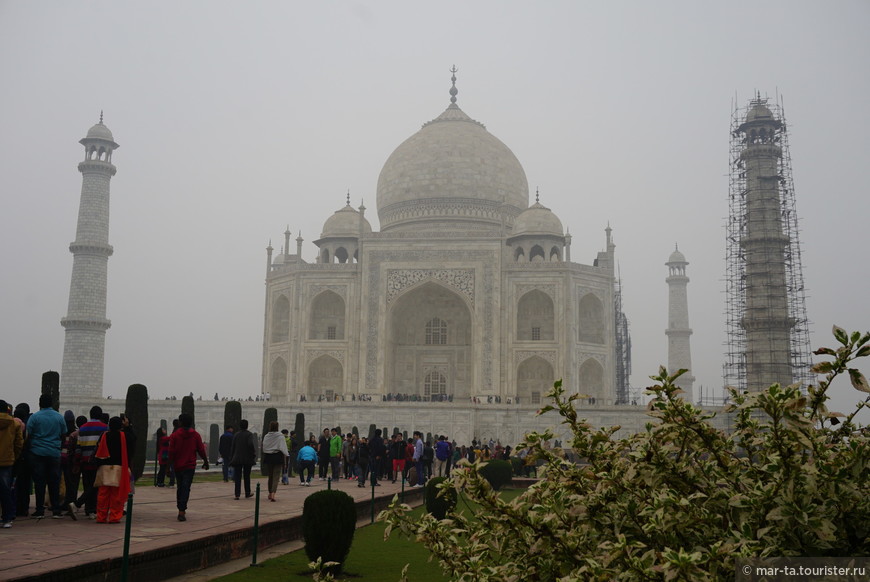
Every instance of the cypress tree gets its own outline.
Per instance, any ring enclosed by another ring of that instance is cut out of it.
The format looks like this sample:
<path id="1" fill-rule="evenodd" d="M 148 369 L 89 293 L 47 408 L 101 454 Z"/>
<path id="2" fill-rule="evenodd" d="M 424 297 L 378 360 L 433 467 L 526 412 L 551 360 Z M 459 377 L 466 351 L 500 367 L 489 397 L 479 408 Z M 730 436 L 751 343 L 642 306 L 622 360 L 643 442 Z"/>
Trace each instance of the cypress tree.
<path id="1" fill-rule="evenodd" d="M 49 394 L 52 398 L 52 406 L 55 411 L 59 411 L 59 373 L 53 371 L 49 371 L 42 374 L 41 394 Z"/>
<path id="2" fill-rule="evenodd" d="M 301 450 L 302 443 L 306 441 L 305 426 L 305 419 L 303 413 L 297 413 L 295 421 L 295 425 L 294 429 L 296 433 L 297 445 Z"/>
<path id="3" fill-rule="evenodd" d="M 232 400 L 226 402 L 224 414 L 224 427 L 231 426 L 234 432 L 238 432 L 240 430 L 239 425 L 242 418 L 242 407 L 240 402 Z"/>
<path id="4" fill-rule="evenodd" d="M 133 384 L 128 387 L 125 404 L 125 412 L 137 437 L 133 457 L 130 464 L 134 480 L 140 478 L 144 472 L 148 434 L 149 419 L 148 414 L 148 396 L 147 387 L 141 384 Z"/>
<path id="5" fill-rule="evenodd" d="M 193 429 L 196 427 L 195 418 L 195 407 L 194 400 L 192 396 L 183 396 L 182 401 L 181 412 L 184 413 L 189 414 L 193 420 L 192 425 Z"/>
<path id="6" fill-rule="evenodd" d="M 219 456 L 219 441 L 221 433 L 219 425 L 215 423 L 210 424 L 208 451 L 208 455 L 210 462 L 216 464 Z"/>

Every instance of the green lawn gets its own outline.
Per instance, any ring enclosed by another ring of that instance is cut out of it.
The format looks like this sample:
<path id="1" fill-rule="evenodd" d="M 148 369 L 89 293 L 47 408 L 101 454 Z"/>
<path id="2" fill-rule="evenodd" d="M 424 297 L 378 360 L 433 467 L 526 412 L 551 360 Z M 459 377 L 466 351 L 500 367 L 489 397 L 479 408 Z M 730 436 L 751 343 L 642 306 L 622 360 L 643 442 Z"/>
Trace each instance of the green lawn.
<path id="1" fill-rule="evenodd" d="M 394 532 L 388 541 L 383 541 L 384 524 L 375 524 L 357 529 L 345 568 L 346 580 L 393 582 L 399 580 L 404 565 L 409 564 L 408 579 L 413 582 L 440 582 L 449 579 L 443 575 L 437 562 L 428 562 L 429 552 L 421 545 Z M 312 579 L 307 567 L 308 561 L 304 551 L 300 550 L 263 562 L 259 567 L 250 567 L 237 573 L 216 579 L 225 582 L 264 582 Z M 521 494 L 522 490 L 507 490 L 502 493 L 507 501 Z M 411 515 L 419 515 L 424 511 L 420 506 Z M 459 509 L 467 505 L 460 498 Z M 477 507 L 472 504 L 468 508 L 473 511 Z"/>

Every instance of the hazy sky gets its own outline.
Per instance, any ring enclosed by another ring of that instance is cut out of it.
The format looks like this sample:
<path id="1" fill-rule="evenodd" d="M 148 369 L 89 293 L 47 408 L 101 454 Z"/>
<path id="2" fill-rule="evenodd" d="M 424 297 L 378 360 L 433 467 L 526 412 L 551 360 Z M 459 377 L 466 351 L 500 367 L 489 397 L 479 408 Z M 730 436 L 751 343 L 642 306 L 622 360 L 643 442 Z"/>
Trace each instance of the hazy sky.
<path id="1" fill-rule="evenodd" d="M 641 387 L 666 359 L 667 261 L 676 241 L 688 260 L 690 315 L 696 386 L 720 390 L 724 347 L 724 224 L 727 214 L 729 125 L 734 99 L 743 106 L 755 91 L 783 97 L 789 128 L 813 345 L 831 345 L 830 327 L 870 330 L 867 290 L 868 155 L 870 151 L 870 3 L 864 1 L 594 2 L 444 1 L 432 3 L 381 0 L 368 2 L 0 2 L 0 178 L 2 182 L 0 285 L 0 398 L 35 403 L 42 371 L 61 368 L 64 332 L 58 321 L 66 314 L 81 178 L 76 168 L 85 151 L 78 142 L 105 110 L 105 122 L 121 146 L 112 158 L 119 171 L 112 181 L 108 314 L 104 393 L 122 397 L 130 383 L 145 383 L 153 397 L 184 393 L 248 396 L 260 390 L 264 308 L 265 246 L 280 248 L 286 226 L 304 238 L 303 257 L 312 262 L 323 223 L 351 195 L 355 207 L 363 198 L 377 230 L 375 195 L 379 169 L 396 146 L 449 105 L 450 67 L 457 64 L 460 107 L 511 148 L 525 168 L 530 185 L 573 233 L 572 260 L 589 265 L 604 245 L 604 227 L 611 222 L 634 349 L 632 384 Z M 834 388 L 841 409 L 858 399 L 846 380 Z"/>

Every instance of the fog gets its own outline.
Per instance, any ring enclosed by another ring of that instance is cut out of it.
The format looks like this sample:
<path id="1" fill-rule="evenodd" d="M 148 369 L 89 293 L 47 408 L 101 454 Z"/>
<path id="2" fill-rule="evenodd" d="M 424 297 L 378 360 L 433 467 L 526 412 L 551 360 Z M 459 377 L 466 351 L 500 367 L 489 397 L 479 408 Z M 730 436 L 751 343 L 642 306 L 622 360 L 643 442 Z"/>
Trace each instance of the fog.
<path id="1" fill-rule="evenodd" d="M 612 225 L 633 345 L 632 386 L 643 386 L 667 357 L 667 259 L 676 242 L 687 257 L 695 389 L 719 393 L 722 383 L 729 125 L 734 104 L 744 105 L 756 92 L 783 100 L 788 123 L 813 347 L 832 344 L 831 325 L 868 331 L 866 237 L 869 206 L 865 169 L 870 148 L 869 4 L 865 2 L 453 2 L 156 2 L 0 2 L 0 178 L 2 182 L 0 285 L 0 399 L 36 403 L 42 371 L 61 368 L 64 332 L 58 321 L 66 314 L 81 177 L 75 166 L 85 155 L 79 141 L 102 112 L 120 147 L 112 158 L 118 170 L 112 181 L 108 311 L 104 394 L 122 398 L 131 383 L 145 383 L 152 397 L 187 394 L 247 397 L 261 390 L 266 245 L 281 249 L 285 227 L 304 237 L 303 257 L 313 262 L 322 223 L 350 197 L 355 207 L 363 200 L 376 230 L 375 195 L 378 173 L 394 148 L 449 105 L 450 66 L 457 66 L 458 105 L 513 150 L 525 169 L 530 186 L 572 232 L 572 260 L 590 265 Z M 850 410 L 859 395 L 845 381 L 834 386 L 835 408 Z"/>

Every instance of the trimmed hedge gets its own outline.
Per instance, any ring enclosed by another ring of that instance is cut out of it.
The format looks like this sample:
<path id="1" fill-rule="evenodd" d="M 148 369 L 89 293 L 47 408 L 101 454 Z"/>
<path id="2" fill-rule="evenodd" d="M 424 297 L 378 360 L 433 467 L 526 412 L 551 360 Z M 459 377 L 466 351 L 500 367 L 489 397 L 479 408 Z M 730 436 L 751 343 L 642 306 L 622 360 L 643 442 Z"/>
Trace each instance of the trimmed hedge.
<path id="1" fill-rule="evenodd" d="M 494 490 L 500 490 L 503 486 L 508 485 L 512 482 L 512 467 L 510 462 L 502 460 L 492 460 L 487 462 L 480 468 L 479 472 L 490 484 Z"/>
<path id="2" fill-rule="evenodd" d="M 425 486 L 425 504 L 427 512 L 439 520 L 445 519 L 448 513 L 452 512 L 455 508 L 457 501 L 457 494 L 455 488 L 451 488 L 443 492 L 439 490 L 438 485 L 448 479 L 445 477 L 435 477 L 428 480 Z"/>
<path id="3" fill-rule="evenodd" d="M 351 496 L 339 490 L 323 490 L 308 496 L 303 504 L 302 527 L 306 555 L 310 561 L 316 561 L 318 557 L 324 562 L 335 562 L 339 564 L 331 569 L 324 569 L 334 574 L 340 573 L 351 547 L 356 526 L 357 516 L 355 502 Z"/>

